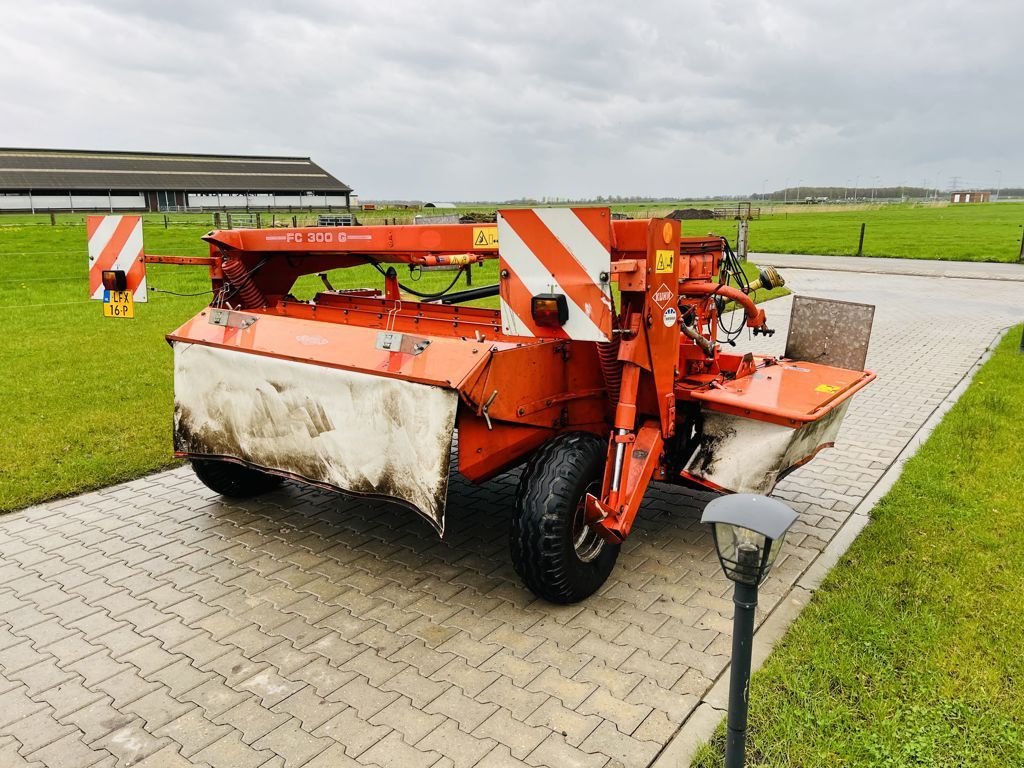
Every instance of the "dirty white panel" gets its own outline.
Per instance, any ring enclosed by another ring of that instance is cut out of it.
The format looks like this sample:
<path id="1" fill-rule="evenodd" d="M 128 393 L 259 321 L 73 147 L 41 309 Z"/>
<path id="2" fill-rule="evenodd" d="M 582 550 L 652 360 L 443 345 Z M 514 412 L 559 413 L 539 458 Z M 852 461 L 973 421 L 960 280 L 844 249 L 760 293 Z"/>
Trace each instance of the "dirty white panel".
<path id="1" fill-rule="evenodd" d="M 225 456 L 354 493 L 385 496 L 401 500 L 418 509 L 442 535 L 451 448 L 458 400 L 455 390 L 194 344 L 174 343 L 175 451 L 196 455 Z"/>
<path id="2" fill-rule="evenodd" d="M 796 429 L 770 423 L 704 409 L 703 441 L 686 466 L 687 473 L 729 491 L 737 493 L 770 493 L 780 477 L 785 471 L 809 458 L 822 446 L 833 444 L 849 404 L 848 400 L 817 421 Z"/>

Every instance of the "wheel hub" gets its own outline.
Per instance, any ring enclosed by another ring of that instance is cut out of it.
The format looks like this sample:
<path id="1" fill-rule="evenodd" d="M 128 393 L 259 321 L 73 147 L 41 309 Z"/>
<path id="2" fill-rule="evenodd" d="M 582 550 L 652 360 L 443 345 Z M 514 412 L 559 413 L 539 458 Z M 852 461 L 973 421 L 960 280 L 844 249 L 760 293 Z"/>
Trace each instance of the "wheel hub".
<path id="1" fill-rule="evenodd" d="M 579 560 L 583 562 L 591 562 L 599 556 L 605 546 L 605 541 L 586 520 L 586 495 L 600 493 L 600 485 L 599 481 L 594 481 L 585 489 L 577 505 L 573 518 L 571 532 L 574 549 Z"/>

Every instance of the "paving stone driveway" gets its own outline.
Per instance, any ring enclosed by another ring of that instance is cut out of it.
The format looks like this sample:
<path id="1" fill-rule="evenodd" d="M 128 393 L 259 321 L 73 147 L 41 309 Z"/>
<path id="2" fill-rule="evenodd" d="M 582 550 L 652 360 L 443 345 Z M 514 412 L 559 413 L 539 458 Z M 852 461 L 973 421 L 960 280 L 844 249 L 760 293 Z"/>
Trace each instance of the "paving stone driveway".
<path id="1" fill-rule="evenodd" d="M 649 765 L 727 663 L 730 643 L 731 592 L 698 519 L 704 497 L 666 487 L 653 488 L 607 588 L 581 606 L 556 607 L 538 601 L 521 587 L 508 562 L 506 536 L 514 473 L 478 488 L 455 480 L 450 491 L 448 537 L 443 543 L 413 514 L 384 503 L 348 499 L 292 486 L 250 503 L 226 503 L 207 491 L 183 468 L 0 518 L 0 766 L 301 766 L 323 768 L 354 766 Z M 799 292 L 878 304 L 870 361 L 880 380 L 855 400 L 836 448 L 787 478 L 777 489 L 802 515 L 762 596 L 763 616 L 806 569 L 936 405 L 953 387 L 1000 329 L 1024 317 L 1020 283 L 804 271 L 788 275 Z M 788 315 L 788 299 L 767 305 L 773 319 Z M 777 353 L 784 344 L 785 324 L 777 319 L 778 335 L 767 345 Z"/>

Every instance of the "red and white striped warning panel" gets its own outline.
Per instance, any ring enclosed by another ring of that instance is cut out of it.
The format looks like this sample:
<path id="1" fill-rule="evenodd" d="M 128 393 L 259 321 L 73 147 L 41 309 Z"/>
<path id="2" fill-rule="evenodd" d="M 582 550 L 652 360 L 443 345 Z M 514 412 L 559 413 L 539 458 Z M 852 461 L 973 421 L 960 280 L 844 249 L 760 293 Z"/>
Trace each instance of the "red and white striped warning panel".
<path id="1" fill-rule="evenodd" d="M 89 260 L 89 290 L 91 299 L 104 300 L 104 287 L 102 281 L 102 272 L 112 270 L 124 271 L 126 279 L 126 290 L 131 292 L 135 302 L 147 302 L 147 289 L 143 245 L 142 216 L 107 215 L 87 217 L 88 254 Z"/>
<path id="2" fill-rule="evenodd" d="M 612 326 L 612 309 L 609 286 L 611 227 L 609 209 L 591 208 L 542 208 L 505 210 L 498 213 L 498 246 L 501 272 L 500 305 L 504 334 L 595 341 L 610 341 Z M 537 324 L 532 309 L 533 296 L 565 295 L 568 312 L 565 322 L 559 326 Z"/>

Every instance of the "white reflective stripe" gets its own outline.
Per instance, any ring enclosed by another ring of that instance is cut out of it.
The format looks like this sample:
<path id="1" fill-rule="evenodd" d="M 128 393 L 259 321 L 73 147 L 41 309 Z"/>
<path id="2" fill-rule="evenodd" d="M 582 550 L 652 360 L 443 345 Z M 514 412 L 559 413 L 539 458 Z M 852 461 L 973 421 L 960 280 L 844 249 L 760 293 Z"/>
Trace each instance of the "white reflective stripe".
<path id="1" fill-rule="evenodd" d="M 88 251 L 91 262 L 98 258 L 113 235 L 122 218 L 119 214 L 112 216 L 104 216 L 88 242 Z"/>
<path id="2" fill-rule="evenodd" d="M 499 298 L 501 314 L 503 321 L 503 332 L 510 335 L 529 337 L 535 336 L 526 324 L 511 307 L 507 304 L 503 298 Z"/>
<path id="3" fill-rule="evenodd" d="M 532 295 L 547 293 L 565 293 L 546 267 L 528 247 L 511 225 L 499 216 L 499 253 Z M 601 330 L 590 318 L 584 308 L 579 307 L 567 294 L 567 301 L 569 310 L 568 319 L 563 328 L 570 338 L 578 340 L 607 341 L 608 339 Z"/>
<path id="4" fill-rule="evenodd" d="M 600 287 L 599 280 L 600 272 L 610 272 L 610 253 L 580 219 L 574 210 L 565 208 L 540 208 L 533 211 L 542 222 L 566 248 L 586 272 L 594 279 L 594 283 Z"/>

